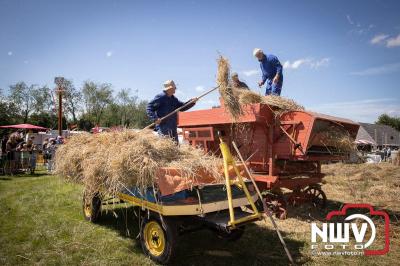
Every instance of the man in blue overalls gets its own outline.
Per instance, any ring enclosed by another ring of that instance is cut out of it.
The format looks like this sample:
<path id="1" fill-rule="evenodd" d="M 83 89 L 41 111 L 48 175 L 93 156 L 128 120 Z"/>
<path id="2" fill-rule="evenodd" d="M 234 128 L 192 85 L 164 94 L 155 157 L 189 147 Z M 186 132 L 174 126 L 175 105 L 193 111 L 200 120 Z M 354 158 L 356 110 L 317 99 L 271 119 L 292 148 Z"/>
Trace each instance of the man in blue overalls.
<path id="1" fill-rule="evenodd" d="M 272 55 L 265 55 L 261 49 L 255 48 L 252 54 L 257 58 L 260 63 L 262 74 L 262 81 L 258 82 L 259 87 L 263 86 L 266 82 L 266 90 L 265 95 L 280 95 L 282 87 L 283 81 L 282 66 L 280 62 L 276 56 Z"/>
<path id="2" fill-rule="evenodd" d="M 149 102 L 147 106 L 146 111 L 149 117 L 156 125 L 155 130 L 161 135 L 168 136 L 174 139 L 175 142 L 178 143 L 177 125 L 177 114 L 172 115 L 169 117 L 161 121 L 161 118 L 172 112 L 178 108 L 186 104 L 180 101 L 174 96 L 176 89 L 175 83 L 171 80 L 167 80 L 164 84 L 164 89 L 162 93 L 156 95 L 154 99 Z M 188 101 L 194 101 L 186 107 L 179 111 L 185 111 L 193 107 L 198 99 L 194 98 Z"/>

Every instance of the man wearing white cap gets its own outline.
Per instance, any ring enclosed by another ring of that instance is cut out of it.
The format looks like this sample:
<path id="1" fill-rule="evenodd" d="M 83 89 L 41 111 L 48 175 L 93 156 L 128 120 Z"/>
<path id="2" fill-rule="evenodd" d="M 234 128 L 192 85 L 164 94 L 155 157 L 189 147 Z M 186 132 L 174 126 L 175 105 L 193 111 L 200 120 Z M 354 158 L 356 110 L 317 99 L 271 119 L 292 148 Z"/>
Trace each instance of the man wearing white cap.
<path id="1" fill-rule="evenodd" d="M 236 89 L 245 89 L 249 90 L 249 88 L 246 83 L 241 81 L 241 79 L 240 81 L 238 75 L 235 71 L 233 74 L 232 72 L 231 78 L 232 82 L 231 80 L 231 86 Z"/>
<path id="2" fill-rule="evenodd" d="M 161 121 L 161 118 L 174 111 L 187 103 L 188 102 L 184 103 L 178 100 L 174 95 L 176 90 L 176 86 L 173 80 L 168 80 L 163 84 L 164 88 L 162 93 L 156 95 L 154 99 L 149 102 L 146 109 L 147 113 L 150 118 L 156 125 L 155 129 L 159 134 L 171 137 L 178 143 L 177 124 L 177 114 L 172 115 L 169 117 Z M 179 111 L 185 111 L 193 107 L 198 99 L 194 98 L 188 101 L 193 101 L 193 103 L 182 109 Z"/>
<path id="3" fill-rule="evenodd" d="M 283 81 L 282 66 L 280 62 L 276 56 L 272 55 L 265 55 L 263 51 L 258 48 L 254 48 L 253 55 L 257 58 L 260 63 L 260 67 L 262 72 L 262 80 L 258 83 L 259 87 L 263 86 L 266 82 L 266 90 L 265 95 L 280 95 L 282 87 Z"/>

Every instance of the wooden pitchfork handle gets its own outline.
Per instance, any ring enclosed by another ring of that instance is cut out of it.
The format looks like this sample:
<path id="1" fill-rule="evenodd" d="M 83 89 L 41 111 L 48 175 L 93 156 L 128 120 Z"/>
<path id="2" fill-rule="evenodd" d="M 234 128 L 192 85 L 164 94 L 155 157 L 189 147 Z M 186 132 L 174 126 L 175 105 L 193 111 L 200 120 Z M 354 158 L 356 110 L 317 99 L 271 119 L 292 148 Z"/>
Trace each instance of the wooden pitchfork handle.
<path id="1" fill-rule="evenodd" d="M 295 264 L 292 257 L 290 252 L 284 240 L 276 223 L 272 215 L 272 214 L 268 208 L 265 201 L 263 200 L 262 195 L 256 183 L 252 174 L 246 164 L 235 142 L 233 141 L 232 140 L 232 144 L 235 150 L 249 177 L 255 188 L 259 198 L 262 201 L 264 210 L 267 215 L 271 221 L 276 231 L 280 241 L 283 246 L 287 256 L 292 265 L 296 265 Z M 263 217 L 265 222 L 267 226 L 268 224 L 265 217 Z"/>
<path id="2" fill-rule="evenodd" d="M 161 118 L 160 117 L 160 122 L 169 117 L 175 114 L 184 108 L 195 102 L 200 99 L 212 92 L 220 87 L 221 86 L 217 86 L 204 93 L 196 98 L 193 99 L 188 102 L 182 106 L 178 108 Z M 154 121 L 153 123 L 145 127 L 144 129 L 148 129 L 151 128 L 157 124 Z"/>

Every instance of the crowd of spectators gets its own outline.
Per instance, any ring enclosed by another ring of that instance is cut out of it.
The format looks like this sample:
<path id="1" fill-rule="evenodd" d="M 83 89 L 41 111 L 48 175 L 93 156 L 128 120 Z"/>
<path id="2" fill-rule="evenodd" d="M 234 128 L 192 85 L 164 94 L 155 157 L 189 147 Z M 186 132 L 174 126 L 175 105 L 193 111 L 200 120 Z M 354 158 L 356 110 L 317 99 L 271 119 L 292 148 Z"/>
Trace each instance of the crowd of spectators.
<path id="1" fill-rule="evenodd" d="M 0 166 L 4 173 L 8 173 L 10 174 L 22 171 L 23 173 L 28 171 L 33 174 L 36 168 L 36 164 L 38 153 L 43 156 L 44 163 L 49 171 L 51 171 L 53 167 L 53 159 L 57 145 L 62 144 L 64 140 L 62 137 L 52 138 L 46 138 L 42 144 L 34 144 L 35 140 L 35 136 L 31 133 L 25 133 L 22 129 L 5 135 L 1 138 L 1 164 Z"/>

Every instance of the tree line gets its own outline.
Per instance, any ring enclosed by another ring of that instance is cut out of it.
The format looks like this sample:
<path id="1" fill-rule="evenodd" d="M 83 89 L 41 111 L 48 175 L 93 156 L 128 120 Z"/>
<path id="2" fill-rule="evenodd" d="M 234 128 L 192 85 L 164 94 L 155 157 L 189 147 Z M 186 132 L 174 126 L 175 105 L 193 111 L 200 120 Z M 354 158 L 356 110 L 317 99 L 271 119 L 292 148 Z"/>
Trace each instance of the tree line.
<path id="1" fill-rule="evenodd" d="M 142 128 L 149 124 L 150 122 L 146 114 L 146 108 L 147 102 L 138 98 L 137 94 L 137 90 L 126 89 L 122 89 L 117 92 L 113 91 L 113 86 L 109 83 L 102 83 L 91 81 L 85 81 L 80 88 L 76 87 L 71 80 L 65 79 L 63 83 L 62 103 L 63 111 L 63 128 L 77 128 L 83 130 L 89 130 L 97 125 L 106 127 L 119 126 L 131 128 Z M 24 82 L 19 82 L 10 86 L 8 91 L 0 89 L 0 125 L 28 123 L 54 129 L 57 127 L 58 94 L 47 86 L 29 85 Z"/>
<path id="2" fill-rule="evenodd" d="M 376 124 L 381 124 L 390 126 L 396 129 L 396 130 L 400 131 L 400 117 L 390 116 L 386 114 L 383 114 L 379 116 L 377 122 L 376 120 Z"/>
<path id="3" fill-rule="evenodd" d="M 137 95 L 137 90 L 126 89 L 122 89 L 117 92 L 113 91 L 113 86 L 109 83 L 100 83 L 92 81 L 85 81 L 81 87 L 77 88 L 71 80 L 65 79 L 63 83 L 64 90 L 62 99 L 63 105 L 63 129 L 75 127 L 82 130 L 89 130 L 97 125 L 106 127 L 119 126 L 134 128 L 142 128 L 151 123 L 146 114 L 146 109 L 147 101 L 140 100 Z M 56 92 L 47 86 L 28 85 L 24 82 L 19 82 L 10 86 L 8 92 L 4 90 L 0 89 L 0 125 L 28 123 L 54 129 L 57 128 L 57 118 L 58 102 Z M 400 118 L 382 114 L 375 123 L 380 124 L 388 125 L 400 131 Z"/>

